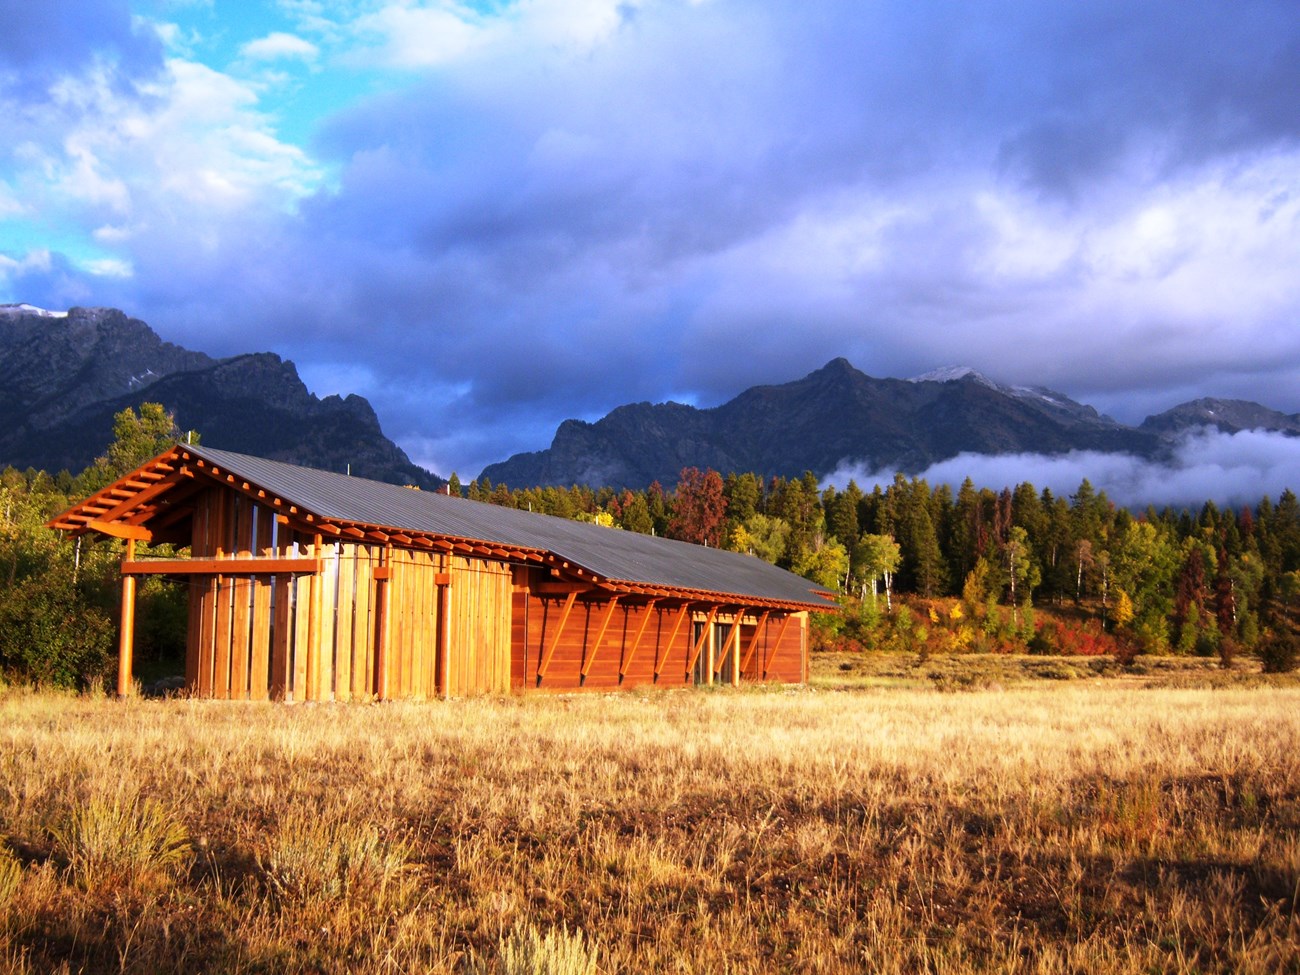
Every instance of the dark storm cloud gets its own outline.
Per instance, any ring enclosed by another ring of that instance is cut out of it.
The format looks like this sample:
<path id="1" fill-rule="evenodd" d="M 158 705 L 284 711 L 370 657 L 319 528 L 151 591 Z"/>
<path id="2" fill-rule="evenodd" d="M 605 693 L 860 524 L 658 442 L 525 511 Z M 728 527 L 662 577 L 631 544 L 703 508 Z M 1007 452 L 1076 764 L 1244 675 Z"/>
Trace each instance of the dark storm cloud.
<path id="1" fill-rule="evenodd" d="M 597 416 L 622 402 L 678 397 L 713 404 L 754 383 L 790 380 L 841 354 L 874 375 L 907 375 L 957 360 L 1012 381 L 1045 382 L 1075 395 L 1143 396 L 1163 410 L 1162 391 L 1218 393 L 1212 382 L 1267 377 L 1252 397 L 1289 410 L 1300 354 L 1269 339 L 1293 326 L 1300 301 L 1292 270 L 1300 249 L 1294 158 L 1299 149 L 1300 14 L 1292 2 L 994 3 L 729 2 L 648 4 L 597 45 L 577 51 L 517 37 L 430 70 L 407 88 L 355 104 L 321 129 L 312 150 L 337 171 L 337 183 L 287 212 L 260 211 L 189 237 L 183 222 L 131 245 L 135 275 L 105 293 L 190 344 L 222 352 L 269 345 L 324 374 L 372 376 L 366 388 L 390 433 L 468 471 L 519 449 L 540 449 L 565 416 Z"/>
<path id="2" fill-rule="evenodd" d="M 44 99 L 51 84 L 63 76 L 82 74 L 98 57 L 125 77 L 145 77 L 159 70 L 163 54 L 156 36 L 133 25 L 129 0 L 0 0 L 0 91 L 27 99 Z"/>

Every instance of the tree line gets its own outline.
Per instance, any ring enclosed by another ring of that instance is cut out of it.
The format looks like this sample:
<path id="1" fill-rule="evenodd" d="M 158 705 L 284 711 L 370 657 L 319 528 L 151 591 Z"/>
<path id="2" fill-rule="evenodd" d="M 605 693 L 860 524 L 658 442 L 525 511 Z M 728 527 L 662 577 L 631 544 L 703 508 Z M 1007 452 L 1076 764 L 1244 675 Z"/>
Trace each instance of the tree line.
<path id="1" fill-rule="evenodd" d="M 197 442 L 197 434 L 180 430 L 161 404 L 144 403 L 139 412 L 129 408 L 115 415 L 112 443 L 86 469 L 75 475 L 65 471 L 53 475 L 32 468 L 22 472 L 10 466 L 0 472 L 0 679 L 80 688 L 106 679 L 112 669 L 120 605 L 120 541 L 86 539 L 76 543 L 45 527 L 49 519 L 182 440 Z M 188 595 L 182 587 L 157 579 L 146 579 L 137 591 L 136 657 L 146 665 L 183 654 Z"/>
<path id="2" fill-rule="evenodd" d="M 1128 511 L 1084 480 L 1065 498 L 1025 482 L 996 491 L 964 481 L 957 490 L 899 474 L 886 486 L 823 486 L 810 471 L 794 479 L 686 468 L 670 489 L 656 482 L 641 490 L 580 487 L 513 488 L 479 479 L 463 486 L 454 473 L 446 490 L 470 499 L 751 554 L 801 575 L 838 594 L 840 611 L 815 621 L 820 646 L 920 651 L 1006 651 L 1218 654 L 1225 662 L 1241 651 L 1259 652 L 1274 670 L 1294 665 L 1293 621 L 1300 584 L 1300 504 L 1292 490 L 1234 509 L 1207 502 L 1198 509 Z M 0 672 L 26 680 L 68 685 L 84 684 L 107 671 L 112 655 L 118 608 L 118 542 L 106 539 L 71 542 L 44 527 L 48 519 L 181 440 L 197 443 L 197 433 L 181 431 L 162 406 L 148 403 L 115 416 L 113 440 L 82 473 L 0 470 Z M 181 587 L 150 578 L 138 592 L 137 654 L 142 664 L 183 651 L 187 593 Z"/>
<path id="3" fill-rule="evenodd" d="M 656 482 L 644 490 L 575 487 L 514 489 L 482 480 L 448 488 L 473 499 L 747 552 L 839 592 L 842 612 L 819 626 L 824 643 L 921 649 L 1217 654 L 1226 661 L 1241 650 L 1260 651 L 1289 667 L 1293 605 L 1300 590 L 1300 504 L 1292 490 L 1234 509 L 1206 501 L 1198 510 L 1149 507 L 1137 512 L 1118 506 L 1086 479 L 1066 498 L 1026 481 L 997 491 L 966 480 L 956 490 L 898 474 L 891 483 L 865 491 L 852 481 L 842 489 L 822 485 L 812 473 L 788 479 L 687 468 L 671 491 Z M 1046 621 L 1034 608 L 1069 610 Z"/>

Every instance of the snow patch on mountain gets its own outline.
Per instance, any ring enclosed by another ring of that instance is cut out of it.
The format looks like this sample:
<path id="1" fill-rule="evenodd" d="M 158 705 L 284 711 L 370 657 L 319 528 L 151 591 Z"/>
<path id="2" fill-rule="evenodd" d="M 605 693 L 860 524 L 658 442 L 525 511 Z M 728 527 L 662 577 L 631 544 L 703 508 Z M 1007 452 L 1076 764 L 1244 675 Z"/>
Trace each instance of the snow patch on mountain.
<path id="1" fill-rule="evenodd" d="M 25 303 L 11 303 L 9 304 L 0 304 L 0 316 L 13 317 L 25 315 L 49 318 L 67 318 L 68 311 L 54 311 L 41 308 Z"/>
<path id="2" fill-rule="evenodd" d="M 937 368 L 907 380 L 914 383 L 927 382 L 938 382 L 943 383 L 967 380 L 973 381 L 1004 394 L 1024 399 L 1044 400 L 1054 404 L 1061 404 L 1066 400 L 1062 395 L 1044 387 L 1014 386 L 998 382 L 986 376 L 969 366 L 948 366 Z"/>

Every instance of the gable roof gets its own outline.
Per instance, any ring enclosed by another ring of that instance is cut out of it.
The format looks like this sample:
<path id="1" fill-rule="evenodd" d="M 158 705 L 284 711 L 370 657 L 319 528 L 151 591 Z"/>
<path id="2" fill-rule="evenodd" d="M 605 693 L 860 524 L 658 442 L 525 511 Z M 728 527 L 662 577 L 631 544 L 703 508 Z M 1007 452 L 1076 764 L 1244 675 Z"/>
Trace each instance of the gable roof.
<path id="1" fill-rule="evenodd" d="M 418 537 L 441 549 L 553 565 L 609 589 L 677 595 L 704 594 L 735 597 L 746 603 L 828 610 L 833 594 L 805 579 L 752 556 L 338 474 L 205 447 L 178 445 L 50 522 L 50 526 L 79 534 L 89 530 L 113 532 L 111 523 L 143 527 L 166 518 L 169 484 L 183 493 L 190 475 L 205 475 L 293 512 L 295 518 L 332 536 L 353 538 Z"/>

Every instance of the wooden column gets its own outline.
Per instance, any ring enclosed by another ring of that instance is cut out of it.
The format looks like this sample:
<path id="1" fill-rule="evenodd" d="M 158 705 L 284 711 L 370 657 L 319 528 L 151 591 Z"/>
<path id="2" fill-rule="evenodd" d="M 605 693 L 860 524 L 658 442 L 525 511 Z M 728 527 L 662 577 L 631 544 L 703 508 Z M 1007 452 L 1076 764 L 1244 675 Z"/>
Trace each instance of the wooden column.
<path id="1" fill-rule="evenodd" d="M 730 684 L 734 687 L 740 685 L 740 642 L 743 613 L 738 612 L 729 638 L 730 648 Z"/>
<path id="2" fill-rule="evenodd" d="M 135 611 L 136 578 L 132 575 L 124 575 L 122 579 L 121 612 L 117 692 L 120 697 L 127 697 L 133 693 L 132 670 L 134 619 Z M 134 560 L 135 548 L 135 540 L 127 538 L 124 550 L 123 563 Z"/>
<path id="3" fill-rule="evenodd" d="M 739 665 L 739 669 L 742 673 L 748 669 L 750 662 L 761 639 L 765 632 L 770 611 L 764 610 L 758 620 L 744 656 Z"/>
<path id="4" fill-rule="evenodd" d="M 380 556 L 380 564 L 375 568 L 374 577 L 376 582 L 375 597 L 375 695 L 380 700 L 388 700 L 390 695 L 391 645 L 391 597 L 390 584 L 392 569 L 392 546 L 385 546 Z"/>
<path id="5" fill-rule="evenodd" d="M 689 619 L 691 611 L 691 602 L 685 602 L 679 608 L 671 633 L 664 647 L 664 653 L 660 655 L 656 646 L 656 659 L 654 671 L 654 683 L 658 682 L 663 668 L 669 658 L 678 634 L 683 623 Z M 689 680 L 691 667 L 688 663 L 686 670 L 686 679 Z"/>
<path id="6" fill-rule="evenodd" d="M 768 646 L 767 652 L 763 659 L 763 664 L 761 674 L 762 679 L 766 680 L 772 664 L 787 630 L 794 616 L 787 614 L 782 618 L 779 631 L 775 641 Z"/>
<path id="7" fill-rule="evenodd" d="M 308 613 L 306 659 L 307 667 L 305 700 L 317 701 L 322 699 L 321 687 L 323 666 L 321 641 L 321 606 L 323 598 L 323 583 L 320 572 L 308 577 Z M 311 557 L 316 560 L 322 558 L 322 534 L 316 533 L 313 537 L 311 548 Z"/>
<path id="8" fill-rule="evenodd" d="M 438 678 L 438 691 L 445 701 L 451 697 L 450 681 L 451 677 L 450 656 L 450 622 L 448 614 L 450 581 L 449 574 L 439 573 L 437 580 L 437 618 L 435 622 L 436 630 Z"/>
<path id="9" fill-rule="evenodd" d="M 706 659 L 706 673 L 707 683 L 712 684 L 712 626 L 717 613 L 718 607 L 715 605 L 710 608 L 703 626 L 700 638 L 696 641 L 686 663 L 685 674 L 685 682 L 691 682 L 695 665 L 707 642 L 710 648 L 710 652 Z"/>

